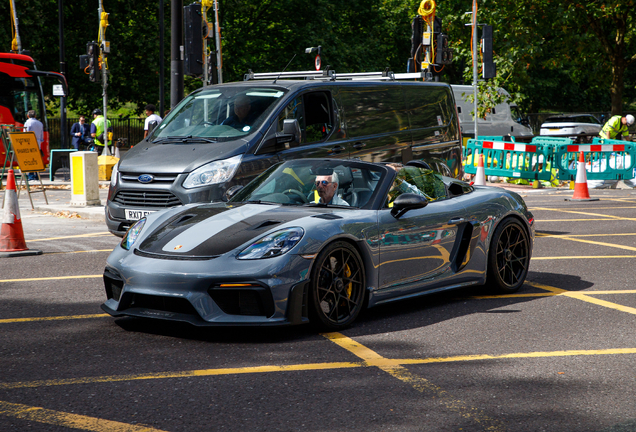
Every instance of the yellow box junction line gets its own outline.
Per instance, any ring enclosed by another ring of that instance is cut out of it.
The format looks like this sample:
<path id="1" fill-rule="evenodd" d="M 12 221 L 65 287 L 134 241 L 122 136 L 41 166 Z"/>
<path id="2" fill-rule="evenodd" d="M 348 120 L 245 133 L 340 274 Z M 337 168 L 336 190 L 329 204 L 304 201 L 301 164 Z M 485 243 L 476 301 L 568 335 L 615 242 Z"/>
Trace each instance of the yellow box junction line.
<path id="1" fill-rule="evenodd" d="M 377 367 L 390 375 L 411 386 L 420 393 L 424 393 L 435 398 L 444 406 L 448 409 L 457 413 L 462 417 L 478 424 L 486 430 L 493 431 L 501 431 L 505 430 L 504 424 L 500 420 L 494 419 L 486 415 L 483 411 L 473 407 L 468 406 L 465 402 L 453 397 L 441 388 L 422 377 L 416 375 L 407 370 L 405 367 L 393 360 L 382 357 L 378 353 L 339 333 L 325 333 L 323 336 L 350 352 L 364 360 L 365 364 L 372 367 Z"/>
<path id="2" fill-rule="evenodd" d="M 80 415 L 45 409 L 44 408 L 0 401 L 0 415 L 35 422 L 94 432 L 164 432 L 160 430 L 142 425 L 134 425 L 91 417 Z"/>

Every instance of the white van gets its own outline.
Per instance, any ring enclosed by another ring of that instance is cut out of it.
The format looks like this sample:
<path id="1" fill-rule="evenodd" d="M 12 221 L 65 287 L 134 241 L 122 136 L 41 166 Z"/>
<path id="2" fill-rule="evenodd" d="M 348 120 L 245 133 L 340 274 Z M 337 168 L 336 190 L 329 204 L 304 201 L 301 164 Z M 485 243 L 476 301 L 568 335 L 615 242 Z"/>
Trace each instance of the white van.
<path id="1" fill-rule="evenodd" d="M 516 104 L 505 102 L 495 106 L 491 113 L 487 114 L 485 119 L 478 119 L 478 134 L 481 136 L 505 136 L 509 135 L 514 137 L 516 141 L 530 141 L 534 135 L 531 128 L 520 122 L 524 121 Z M 471 114 L 474 109 L 474 103 L 468 101 L 468 97 L 474 94 L 474 90 L 473 86 L 467 85 L 451 85 L 455 98 L 464 144 L 469 139 L 474 137 L 474 121 Z M 506 90 L 499 88 L 499 92 L 508 97 L 511 97 Z"/>

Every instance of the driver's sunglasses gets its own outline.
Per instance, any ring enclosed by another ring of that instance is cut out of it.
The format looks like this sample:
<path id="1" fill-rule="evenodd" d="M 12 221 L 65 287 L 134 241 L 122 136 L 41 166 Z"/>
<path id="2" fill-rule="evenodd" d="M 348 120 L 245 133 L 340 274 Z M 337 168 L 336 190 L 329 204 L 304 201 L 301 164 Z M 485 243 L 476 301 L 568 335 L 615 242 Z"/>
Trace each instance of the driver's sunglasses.
<path id="1" fill-rule="evenodd" d="M 316 181 L 315 184 L 316 187 L 321 186 L 319 185 L 325 186 L 331 183 L 333 183 L 325 180 L 321 180 L 323 181 Z"/>

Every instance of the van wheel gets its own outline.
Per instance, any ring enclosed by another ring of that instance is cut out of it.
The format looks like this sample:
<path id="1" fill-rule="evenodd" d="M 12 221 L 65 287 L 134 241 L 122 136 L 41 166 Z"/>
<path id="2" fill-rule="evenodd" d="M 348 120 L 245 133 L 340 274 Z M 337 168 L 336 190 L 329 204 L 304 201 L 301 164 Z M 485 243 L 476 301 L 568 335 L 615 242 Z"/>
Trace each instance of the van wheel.
<path id="1" fill-rule="evenodd" d="M 527 275 L 530 257 L 530 250 L 528 236 L 524 228 L 519 221 L 513 218 L 507 218 L 499 224 L 492 238 L 488 258 L 488 262 L 487 285 L 497 291 L 503 293 L 512 293 L 517 291 L 523 284 Z"/>
<path id="2" fill-rule="evenodd" d="M 356 249 L 346 242 L 334 242 L 321 251 L 317 258 L 311 274 L 310 297 L 310 321 L 321 329 L 331 331 L 343 329 L 351 325 L 360 312 L 363 306 L 365 288 L 365 273 L 361 258 Z"/>

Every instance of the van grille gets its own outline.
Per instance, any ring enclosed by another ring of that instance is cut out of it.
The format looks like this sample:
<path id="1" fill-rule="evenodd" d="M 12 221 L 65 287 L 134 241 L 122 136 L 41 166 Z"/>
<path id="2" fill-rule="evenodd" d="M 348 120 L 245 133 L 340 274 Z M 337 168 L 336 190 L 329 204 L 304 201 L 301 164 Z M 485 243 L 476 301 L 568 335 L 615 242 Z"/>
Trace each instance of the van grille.
<path id="1" fill-rule="evenodd" d="M 175 181 L 179 174 L 169 173 L 165 174 L 161 174 L 143 173 L 145 174 L 149 174 L 153 176 L 153 183 L 172 183 Z M 132 182 L 136 184 L 139 183 L 138 179 L 140 175 L 139 173 L 125 173 L 121 172 L 120 175 L 120 179 L 124 182 Z"/>
<path id="2" fill-rule="evenodd" d="M 177 206 L 182 204 L 178 198 L 170 192 L 162 191 L 147 191 L 125 190 L 120 190 L 112 201 L 120 205 L 132 207 L 165 208 Z"/>

